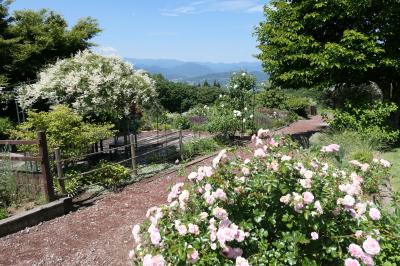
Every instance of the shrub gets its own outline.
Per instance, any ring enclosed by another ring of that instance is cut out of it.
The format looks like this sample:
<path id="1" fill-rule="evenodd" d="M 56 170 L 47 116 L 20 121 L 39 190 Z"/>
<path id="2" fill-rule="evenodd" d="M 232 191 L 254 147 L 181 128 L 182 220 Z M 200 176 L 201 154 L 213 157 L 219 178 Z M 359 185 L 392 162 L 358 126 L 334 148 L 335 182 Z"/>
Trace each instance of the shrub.
<path id="1" fill-rule="evenodd" d="M 215 138 L 201 138 L 203 139 L 198 139 L 189 141 L 185 143 L 184 144 L 183 151 L 183 155 L 185 159 L 191 159 L 195 157 L 195 156 L 202 155 L 215 151 L 220 148 L 220 145 L 213 139 Z"/>
<path id="2" fill-rule="evenodd" d="M 398 107 L 393 103 L 384 103 L 379 101 L 371 106 L 355 107 L 349 104 L 347 105 L 345 110 L 337 110 L 334 115 L 334 119 L 329 122 L 331 129 L 342 131 L 345 130 L 351 130 L 359 132 L 363 136 L 378 144 L 382 144 L 391 145 L 399 140 L 400 131 L 390 127 L 387 122 L 391 114 L 396 111 Z"/>
<path id="3" fill-rule="evenodd" d="M 113 135 L 113 131 L 110 129 L 114 126 L 110 124 L 98 125 L 84 122 L 82 117 L 72 112 L 72 110 L 67 107 L 62 105 L 52 107 L 54 108 L 49 112 L 28 112 L 28 117 L 25 123 L 18 125 L 16 129 L 11 131 L 11 136 L 18 139 L 37 139 L 37 130 L 44 130 L 46 134 L 49 151 L 53 151 L 58 146 L 61 150 L 63 156 L 73 156 L 80 155 L 88 151 L 90 145 Z M 37 147 L 30 145 L 32 146 L 23 146 L 19 148 L 26 151 L 36 151 Z"/>
<path id="4" fill-rule="evenodd" d="M 13 124 L 8 118 L 4 118 L 0 117 L 0 139 L 5 139 L 9 137 L 9 132 L 12 128 L 13 130 Z"/>
<path id="5" fill-rule="evenodd" d="M 301 97 L 290 97 L 285 101 L 286 109 L 295 113 L 300 116 L 305 117 L 307 117 L 308 109 L 310 105 L 309 99 Z"/>
<path id="6" fill-rule="evenodd" d="M 286 108 L 286 102 L 288 98 L 282 90 L 278 88 L 272 89 L 274 88 L 267 88 L 257 95 L 257 100 L 258 104 L 262 107 L 273 108 L 281 109 L 282 110 Z"/>
<path id="7" fill-rule="evenodd" d="M 130 178 L 131 177 L 129 169 L 119 164 L 115 163 L 107 162 L 103 161 L 99 163 L 97 167 L 99 170 L 94 172 L 92 175 L 93 177 L 93 181 L 94 181 L 106 187 L 110 187 L 114 189 L 124 180 L 126 180 Z"/>
<path id="8" fill-rule="evenodd" d="M 374 179 L 379 179 L 387 173 L 389 163 L 378 159 L 368 164 L 368 168 L 352 165 L 347 168 L 336 167 L 332 162 L 340 148 L 337 144 L 332 144 L 322 148 L 318 153 L 309 155 L 296 147 L 292 142 L 284 139 L 256 140 L 258 145 L 246 161 L 243 154 L 236 158 L 226 158 L 226 151 L 222 151 L 213 161 L 213 167 L 204 166 L 189 174 L 190 185 L 179 183 L 173 186 L 168 197 L 168 206 L 150 208 L 147 213 L 149 220 L 140 225 L 134 225 L 132 232 L 137 245 L 130 255 L 136 265 L 185 265 L 195 263 L 199 265 L 278 265 L 343 265 L 344 260 L 375 261 L 381 265 L 389 262 L 397 266 L 400 262 L 396 247 L 400 245 L 400 234 L 392 217 L 381 210 L 364 191 L 364 184 Z"/>

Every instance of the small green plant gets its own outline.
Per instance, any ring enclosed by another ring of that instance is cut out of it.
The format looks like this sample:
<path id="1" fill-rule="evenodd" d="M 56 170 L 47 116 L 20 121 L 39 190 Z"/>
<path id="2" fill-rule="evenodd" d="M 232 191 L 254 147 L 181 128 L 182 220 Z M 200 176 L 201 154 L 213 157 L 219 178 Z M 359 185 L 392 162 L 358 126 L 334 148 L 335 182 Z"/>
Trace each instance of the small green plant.
<path id="1" fill-rule="evenodd" d="M 195 156 L 202 155 L 218 150 L 220 146 L 214 138 L 202 138 L 204 139 L 200 139 L 194 140 L 184 143 L 183 151 L 183 155 L 185 159 L 191 159 L 195 157 Z"/>
<path id="2" fill-rule="evenodd" d="M 131 176 L 128 168 L 116 163 L 107 162 L 105 161 L 101 161 L 97 166 L 99 170 L 94 172 L 92 175 L 94 181 L 106 187 L 109 187 L 115 190 L 120 183 L 124 180 L 128 180 Z"/>
<path id="3" fill-rule="evenodd" d="M 0 117 L 0 139 L 5 139 L 9 137 L 9 131 L 13 129 L 14 125 L 13 124 L 8 118 L 4 117 Z"/>
<path id="4" fill-rule="evenodd" d="M 1 207 L 0 208 L 0 220 L 3 219 L 4 219 L 8 217 L 8 213 L 6 209 Z"/>

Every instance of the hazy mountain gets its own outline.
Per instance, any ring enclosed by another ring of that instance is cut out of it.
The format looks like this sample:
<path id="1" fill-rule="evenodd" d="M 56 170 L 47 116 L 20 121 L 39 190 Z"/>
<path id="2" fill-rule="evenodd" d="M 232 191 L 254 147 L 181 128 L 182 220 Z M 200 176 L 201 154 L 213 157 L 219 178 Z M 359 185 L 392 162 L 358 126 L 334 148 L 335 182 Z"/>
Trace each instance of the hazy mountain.
<path id="1" fill-rule="evenodd" d="M 210 82 L 216 80 L 223 84 L 227 82 L 231 73 L 236 71 L 245 70 L 257 76 L 258 83 L 268 78 L 267 74 L 263 73 L 260 62 L 249 62 L 227 63 L 190 62 L 188 62 L 170 59 L 142 59 L 126 58 L 126 60 L 132 63 L 136 68 L 145 70 L 153 74 L 160 73 L 170 80 L 180 81 L 194 83 L 204 82 L 206 79 Z"/>

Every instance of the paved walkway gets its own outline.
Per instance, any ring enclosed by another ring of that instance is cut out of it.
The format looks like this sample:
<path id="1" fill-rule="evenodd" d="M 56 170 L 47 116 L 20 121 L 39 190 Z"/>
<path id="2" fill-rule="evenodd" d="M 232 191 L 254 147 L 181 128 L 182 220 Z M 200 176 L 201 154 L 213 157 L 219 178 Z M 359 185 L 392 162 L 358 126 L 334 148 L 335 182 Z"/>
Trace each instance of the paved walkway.
<path id="1" fill-rule="evenodd" d="M 185 180 L 185 177 L 176 176 L 176 172 L 169 175 L 161 174 L 150 179 L 133 184 L 125 188 L 122 192 L 109 195 L 88 207 L 8 236 L 0 238 L 0 265 L 129 265 L 127 255 L 133 244 L 131 233 L 132 224 L 143 222 L 147 208 L 165 203 L 168 187 L 176 182 Z M 278 131 L 283 134 L 299 134 L 319 131 L 325 126 L 321 118 L 317 116 L 307 120 L 301 120 L 285 128 Z M 200 164 L 209 164 L 212 159 L 206 159 Z"/>

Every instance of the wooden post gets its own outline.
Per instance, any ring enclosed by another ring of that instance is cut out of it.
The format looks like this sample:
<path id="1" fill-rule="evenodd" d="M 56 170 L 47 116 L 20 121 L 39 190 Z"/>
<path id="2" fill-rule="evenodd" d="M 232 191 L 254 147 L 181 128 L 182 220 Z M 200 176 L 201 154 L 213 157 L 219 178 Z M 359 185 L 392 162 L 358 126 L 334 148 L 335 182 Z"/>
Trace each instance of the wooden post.
<path id="1" fill-rule="evenodd" d="M 41 170 L 46 201 L 50 202 L 54 200 L 55 198 L 53 183 L 52 178 L 50 172 L 47 143 L 46 138 L 44 131 L 40 131 L 37 133 L 39 145 L 39 155 L 41 158 Z"/>
<path id="2" fill-rule="evenodd" d="M 183 140 L 182 133 L 182 129 L 180 129 L 179 134 L 179 147 L 181 160 L 183 161 L 184 157 L 183 159 Z"/>
<path id="3" fill-rule="evenodd" d="M 55 151 L 55 157 L 57 172 L 58 181 L 61 188 L 61 190 L 62 194 L 66 194 L 65 186 L 63 176 L 63 169 L 61 159 L 61 152 L 59 148 L 56 148 Z"/>
<path id="4" fill-rule="evenodd" d="M 137 171 L 136 156 L 135 145 L 134 136 L 135 135 L 131 134 L 129 136 L 131 152 L 132 166 L 133 173 L 135 176 L 139 173 Z"/>

